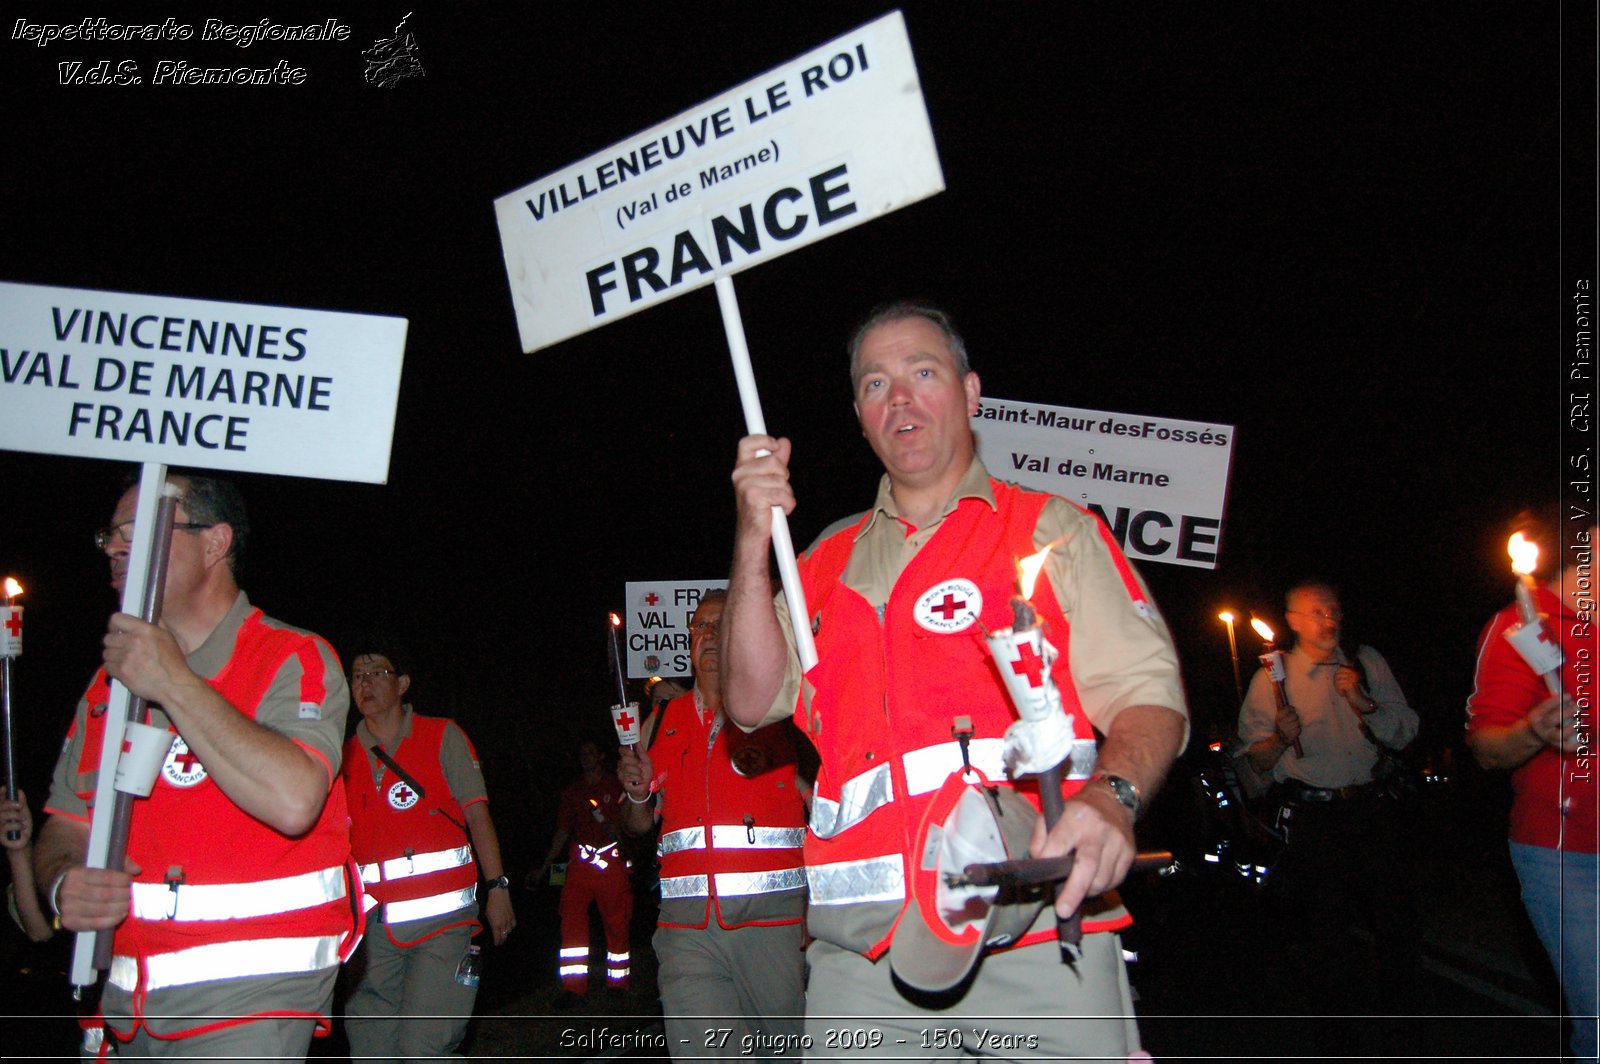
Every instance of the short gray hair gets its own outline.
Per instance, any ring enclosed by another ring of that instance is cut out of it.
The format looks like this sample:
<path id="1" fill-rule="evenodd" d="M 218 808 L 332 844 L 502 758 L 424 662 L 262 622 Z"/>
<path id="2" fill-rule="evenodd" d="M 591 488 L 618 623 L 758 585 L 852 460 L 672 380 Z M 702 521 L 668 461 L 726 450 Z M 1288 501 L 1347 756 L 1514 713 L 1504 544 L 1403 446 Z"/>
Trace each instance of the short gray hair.
<path id="1" fill-rule="evenodd" d="M 870 312 L 853 333 L 848 344 L 850 373 L 852 389 L 857 382 L 860 348 L 866 336 L 876 328 L 906 319 L 920 318 L 933 324 L 945 337 L 959 373 L 963 378 L 971 369 L 966 346 L 949 313 L 932 303 L 916 300 L 902 299 L 879 305 Z"/>

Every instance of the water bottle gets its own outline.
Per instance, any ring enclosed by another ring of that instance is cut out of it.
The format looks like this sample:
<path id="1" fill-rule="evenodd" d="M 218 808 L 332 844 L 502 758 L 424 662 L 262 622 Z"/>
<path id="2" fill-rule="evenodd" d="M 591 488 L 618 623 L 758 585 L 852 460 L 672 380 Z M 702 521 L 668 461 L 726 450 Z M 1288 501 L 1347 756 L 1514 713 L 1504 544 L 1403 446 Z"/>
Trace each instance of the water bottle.
<path id="1" fill-rule="evenodd" d="M 481 948 L 478 944 L 470 944 L 459 963 L 454 977 L 456 982 L 464 986 L 475 988 L 479 986 L 482 967 Z"/>

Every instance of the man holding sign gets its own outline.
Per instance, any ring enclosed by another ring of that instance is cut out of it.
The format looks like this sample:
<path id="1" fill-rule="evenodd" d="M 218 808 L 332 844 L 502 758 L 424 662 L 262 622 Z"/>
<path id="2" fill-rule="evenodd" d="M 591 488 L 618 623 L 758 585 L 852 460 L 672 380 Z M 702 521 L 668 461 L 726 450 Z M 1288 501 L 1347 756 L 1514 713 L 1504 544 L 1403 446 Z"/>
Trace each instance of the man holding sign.
<path id="1" fill-rule="evenodd" d="M 809 551 L 800 566 L 820 663 L 801 678 L 784 606 L 774 610 L 767 556 L 773 506 L 792 511 L 788 440 L 756 435 L 741 440 L 734 475 L 739 517 L 724 636 L 724 690 L 730 715 L 747 728 L 793 716 L 822 756 L 805 852 L 810 892 L 807 1013 L 814 1055 L 859 1053 L 828 1038 L 840 1016 L 873 1016 L 874 1053 L 928 1056 L 928 1032 L 949 1020 L 983 1016 L 982 1044 L 964 1048 L 1002 1055 L 1124 1058 L 1139 1048 L 1116 930 L 1130 921 L 1118 903 L 1100 897 L 1124 878 L 1134 858 L 1133 821 L 1184 743 L 1187 717 L 1171 638 L 1139 580 L 1100 521 L 1063 500 L 993 481 L 976 457 L 970 419 L 979 408 L 979 380 L 947 315 L 932 306 L 900 302 L 874 312 L 850 344 L 857 419 L 886 471 L 872 511 Z M 911 899 L 923 855 L 915 843 L 934 798 L 971 765 L 998 786 L 1039 801 L 1032 781 L 1009 780 L 997 755 L 1002 734 L 1018 719 L 984 646 L 983 633 L 1009 625 L 1018 558 L 1054 543 L 1032 603 L 1062 653 L 1047 666 L 1080 741 L 1093 744 L 1089 724 L 1104 735 L 1097 776 L 1067 771 L 1064 812 L 1051 830 L 1034 822 L 1031 856 L 1075 855 L 1075 866 L 1054 907 L 1064 917 L 1083 909 L 1083 954 L 1071 968 L 1063 965 L 1050 912 L 1007 943 L 986 935 L 953 986 L 930 994 L 907 989 L 918 973 L 892 964 L 903 935 L 926 941 L 933 917 Z"/>
<path id="2" fill-rule="evenodd" d="M 799 1036 L 805 997 L 802 947 L 805 877 L 800 861 L 806 815 L 792 727 L 782 724 L 751 735 L 727 726 L 720 693 L 719 632 L 726 592 L 712 589 L 704 592 L 689 624 L 695 685 L 644 724 L 642 743 L 621 749 L 617 771 L 627 795 L 622 824 L 634 835 L 646 834 L 659 819 L 662 899 L 654 946 L 659 962 L 659 984 L 669 1045 L 690 1057 L 735 1055 L 761 1037 L 769 1047 Z M 728 1038 L 706 1040 L 706 1027 L 727 1029 Z"/>
<path id="3" fill-rule="evenodd" d="M 203 476 L 172 476 L 168 482 L 184 491 L 176 515 L 159 626 L 116 612 L 104 640 L 104 664 L 81 701 L 54 774 L 36 861 L 37 876 L 64 928 L 114 932 L 114 955 L 101 1003 L 107 1024 L 133 1056 L 174 1056 L 304 1058 L 315 1027 L 326 1027 L 334 980 L 360 929 L 360 888 L 350 875 L 346 801 L 338 773 L 349 694 L 335 653 L 321 638 L 264 616 L 238 587 L 235 570 L 250 529 L 241 497 L 231 483 Z M 174 732 L 148 798 L 134 801 L 125 872 L 88 868 L 84 864 L 111 678 L 151 703 L 151 725 Z M 120 591 L 128 573 L 138 492 L 127 490 L 96 542 L 110 560 L 113 587 Z"/>

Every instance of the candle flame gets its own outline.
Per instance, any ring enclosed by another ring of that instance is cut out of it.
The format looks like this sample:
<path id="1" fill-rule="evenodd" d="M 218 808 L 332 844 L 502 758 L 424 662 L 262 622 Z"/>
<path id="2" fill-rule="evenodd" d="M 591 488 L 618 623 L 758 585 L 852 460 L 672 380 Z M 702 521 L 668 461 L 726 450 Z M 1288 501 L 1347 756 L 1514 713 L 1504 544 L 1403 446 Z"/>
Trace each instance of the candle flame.
<path id="1" fill-rule="evenodd" d="M 1232 611 L 1224 610 L 1217 615 L 1219 620 L 1230 626 L 1232 625 L 1235 619 L 1235 615 Z"/>
<path id="2" fill-rule="evenodd" d="M 597 808 L 599 807 L 599 804 L 594 798 L 589 799 L 589 803 L 592 807 Z"/>
<path id="3" fill-rule="evenodd" d="M 1524 537 L 1520 530 L 1511 536 L 1508 542 L 1507 551 L 1512 560 L 1512 569 L 1521 576 L 1531 574 L 1537 566 L 1539 553 L 1538 545 Z"/>
<path id="4" fill-rule="evenodd" d="M 612 627 L 616 628 L 620 628 L 622 623 L 621 618 L 616 613 L 612 612 L 609 615 L 609 620 Z"/>
<path id="5" fill-rule="evenodd" d="M 21 584 L 13 578 L 8 576 L 5 580 L 5 594 L 7 598 L 13 598 L 22 595 L 24 590 Z"/>
<path id="6" fill-rule="evenodd" d="M 1250 623 L 1253 629 L 1266 641 L 1270 643 L 1274 641 L 1274 633 L 1272 628 L 1257 618 L 1252 618 Z"/>
<path id="7" fill-rule="evenodd" d="M 1021 559 L 1016 563 L 1018 575 L 1018 587 L 1023 599 L 1031 599 L 1039 575 L 1054 543 L 1050 543 L 1036 553 Z"/>

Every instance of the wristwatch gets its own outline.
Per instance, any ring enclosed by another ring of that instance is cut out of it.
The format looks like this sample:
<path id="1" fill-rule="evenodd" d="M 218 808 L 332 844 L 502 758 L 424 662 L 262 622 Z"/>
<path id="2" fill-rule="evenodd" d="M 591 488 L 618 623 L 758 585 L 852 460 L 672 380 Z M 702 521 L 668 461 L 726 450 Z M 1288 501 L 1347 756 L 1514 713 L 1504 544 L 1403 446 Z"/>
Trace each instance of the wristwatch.
<path id="1" fill-rule="evenodd" d="M 1137 786 L 1119 776 L 1104 772 L 1096 772 L 1091 779 L 1105 784 L 1110 790 L 1115 799 L 1131 811 L 1135 819 L 1139 816 L 1142 806 L 1141 797 Z"/>
<path id="2" fill-rule="evenodd" d="M 503 874 L 493 879 L 486 880 L 487 890 L 504 889 L 509 890 L 510 886 L 510 881 L 507 875 Z"/>

